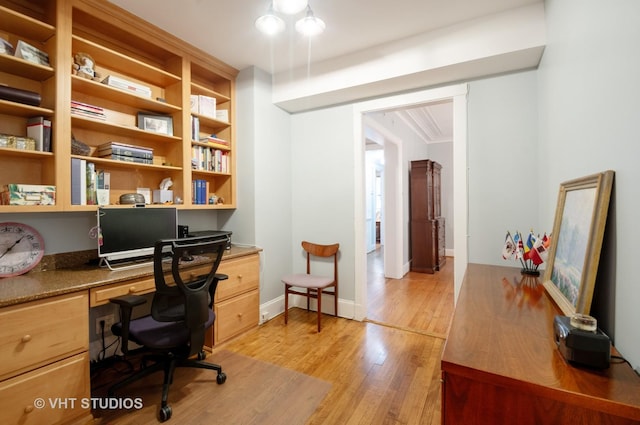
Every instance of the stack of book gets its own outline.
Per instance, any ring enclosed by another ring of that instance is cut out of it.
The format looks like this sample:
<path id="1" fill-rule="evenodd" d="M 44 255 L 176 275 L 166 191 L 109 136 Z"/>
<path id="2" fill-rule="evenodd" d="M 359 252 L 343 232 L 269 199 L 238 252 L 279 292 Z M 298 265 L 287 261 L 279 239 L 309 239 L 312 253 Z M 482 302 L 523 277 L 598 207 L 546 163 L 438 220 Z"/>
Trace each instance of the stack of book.
<path id="1" fill-rule="evenodd" d="M 127 80 L 117 76 L 109 75 L 102 82 L 102 83 L 118 89 L 125 90 L 130 92 L 147 98 L 151 98 L 152 93 L 150 87 L 137 83 Z"/>
<path id="2" fill-rule="evenodd" d="M 118 142 L 109 142 L 98 146 L 97 151 L 97 157 L 106 158 L 121 161 L 132 162 L 144 164 L 153 164 L 153 149 L 151 148 L 126 144 Z"/>
<path id="3" fill-rule="evenodd" d="M 208 204 L 208 199 L 209 184 L 206 180 L 200 179 L 192 180 L 192 203 L 194 204 L 201 205 Z"/>
<path id="4" fill-rule="evenodd" d="M 71 114 L 75 115 L 89 118 L 102 120 L 106 120 L 106 116 L 103 108 L 96 106 L 72 100 L 71 103 Z"/>
<path id="5" fill-rule="evenodd" d="M 192 169 L 224 173 L 229 173 L 230 169 L 229 164 L 229 156 L 227 151 L 223 151 L 219 149 L 212 148 L 201 146 L 192 146 Z"/>

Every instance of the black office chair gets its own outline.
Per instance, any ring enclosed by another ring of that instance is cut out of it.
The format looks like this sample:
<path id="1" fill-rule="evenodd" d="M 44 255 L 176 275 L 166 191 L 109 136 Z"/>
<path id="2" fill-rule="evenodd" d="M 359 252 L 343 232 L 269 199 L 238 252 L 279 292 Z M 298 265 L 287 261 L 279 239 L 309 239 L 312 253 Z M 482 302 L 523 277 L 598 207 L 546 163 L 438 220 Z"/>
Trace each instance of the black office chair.
<path id="1" fill-rule="evenodd" d="M 156 290 L 151 307 L 151 314 L 137 319 L 132 319 L 133 308 L 146 302 L 145 298 L 134 295 L 126 295 L 109 300 L 120 306 L 121 321 L 112 326 L 112 332 L 122 338 L 122 350 L 125 355 L 130 351 L 128 345 L 131 340 L 150 352 L 142 358 L 140 370 L 122 381 L 110 387 L 108 391 L 109 396 L 113 396 L 116 390 L 157 371 L 164 370 L 164 379 L 161 404 L 158 416 L 162 423 L 172 416 L 172 409 L 167 403 L 168 393 L 176 367 L 190 367 L 210 369 L 217 371 L 217 384 L 224 384 L 226 377 L 221 366 L 205 362 L 205 354 L 203 347 L 205 340 L 205 330 L 211 327 L 215 319 L 212 306 L 218 281 L 227 279 L 226 275 L 216 273 L 227 243 L 228 238 L 222 237 L 201 236 L 188 238 L 160 240 L 155 244 L 154 257 L 154 274 Z M 191 278 L 186 281 L 180 274 L 180 259 L 193 253 L 206 254 L 211 258 L 211 267 L 208 274 Z M 175 284 L 167 284 L 166 278 L 170 273 Z M 171 259 L 170 270 L 165 260 L 168 255 Z M 151 361 L 156 363 L 147 365 Z M 197 355 L 197 359 L 191 358 Z"/>

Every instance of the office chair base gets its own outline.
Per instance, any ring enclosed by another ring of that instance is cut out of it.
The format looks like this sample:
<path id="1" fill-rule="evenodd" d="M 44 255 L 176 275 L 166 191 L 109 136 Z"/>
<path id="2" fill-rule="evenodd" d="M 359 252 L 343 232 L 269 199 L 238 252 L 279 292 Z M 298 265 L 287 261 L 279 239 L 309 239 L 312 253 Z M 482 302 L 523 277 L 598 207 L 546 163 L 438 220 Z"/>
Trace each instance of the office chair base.
<path id="1" fill-rule="evenodd" d="M 166 405 L 168 406 L 163 406 L 159 411 L 159 413 L 158 418 L 160 422 L 164 422 L 171 418 L 172 414 L 172 410 L 170 406 Z"/>

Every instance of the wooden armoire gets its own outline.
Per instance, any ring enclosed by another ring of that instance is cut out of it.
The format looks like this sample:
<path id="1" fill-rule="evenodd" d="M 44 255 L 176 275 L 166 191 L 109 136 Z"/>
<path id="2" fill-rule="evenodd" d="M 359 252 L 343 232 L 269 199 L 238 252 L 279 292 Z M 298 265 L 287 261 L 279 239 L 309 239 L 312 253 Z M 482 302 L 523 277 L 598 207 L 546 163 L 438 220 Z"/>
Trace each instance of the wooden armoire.
<path id="1" fill-rule="evenodd" d="M 426 273 L 433 273 L 441 268 L 445 262 L 445 219 L 441 215 L 441 165 L 435 161 L 427 160 L 411 161 L 410 178 L 410 207 L 411 271 Z"/>

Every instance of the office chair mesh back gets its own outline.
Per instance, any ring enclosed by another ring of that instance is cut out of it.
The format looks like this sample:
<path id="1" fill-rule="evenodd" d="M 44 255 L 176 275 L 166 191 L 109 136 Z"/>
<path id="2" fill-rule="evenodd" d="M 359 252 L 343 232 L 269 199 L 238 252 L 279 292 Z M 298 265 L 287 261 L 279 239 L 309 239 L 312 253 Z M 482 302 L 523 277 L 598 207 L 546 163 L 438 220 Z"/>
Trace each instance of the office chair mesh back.
<path id="1" fill-rule="evenodd" d="M 194 242 L 189 239 L 180 239 L 157 241 L 153 257 L 160 257 L 154 260 L 154 272 L 156 288 L 151 309 L 151 317 L 160 322 L 171 322 L 182 321 L 184 326 L 189 332 L 189 356 L 196 354 L 200 351 L 205 341 L 205 331 L 212 323 L 215 318 L 212 308 L 213 298 L 219 277 L 216 273 L 226 246 L 226 238 L 214 244 L 206 236 L 204 241 Z M 206 275 L 196 277 L 186 281 L 180 273 L 180 260 L 195 252 L 213 254 L 214 258 L 210 272 Z M 171 274 L 175 285 L 167 285 L 162 259 L 168 249 L 171 255 Z"/>

